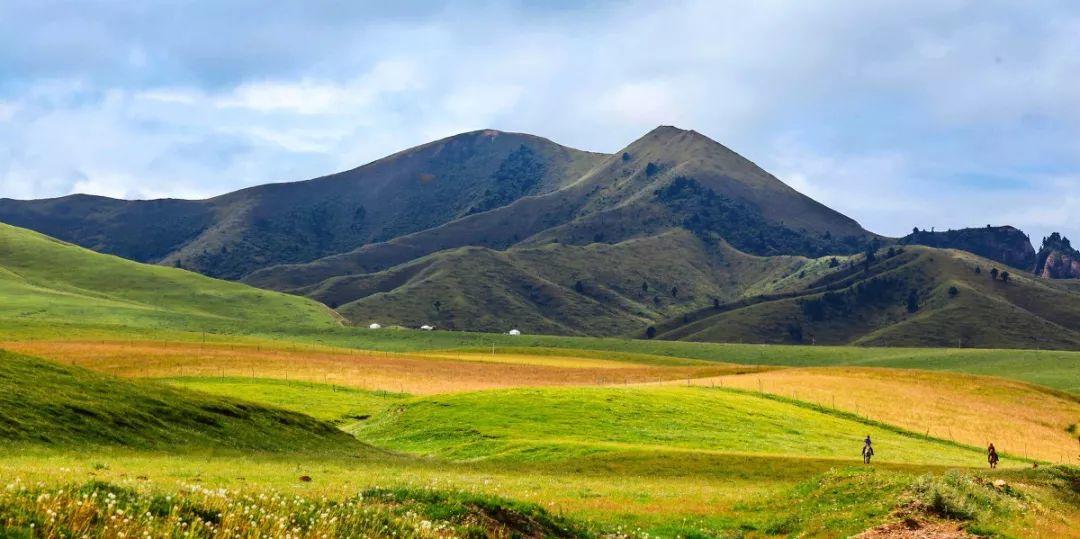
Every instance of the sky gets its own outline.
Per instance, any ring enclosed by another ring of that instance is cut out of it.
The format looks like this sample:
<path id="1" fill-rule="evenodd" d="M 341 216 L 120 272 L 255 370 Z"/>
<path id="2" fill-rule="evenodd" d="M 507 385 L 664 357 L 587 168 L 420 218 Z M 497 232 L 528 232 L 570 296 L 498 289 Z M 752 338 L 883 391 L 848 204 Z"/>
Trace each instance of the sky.
<path id="1" fill-rule="evenodd" d="M 345 170 L 412 146 L 462 132 L 486 128 L 535 134 L 581 149 L 614 153 L 659 124 L 694 129 L 741 153 L 790 185 L 881 234 L 899 236 L 912 230 L 1011 224 L 1027 232 L 1036 244 L 1053 230 L 1080 240 L 1080 3 L 918 0 L 870 2 L 714 1 L 576 2 L 67 2 L 6 0 L 0 3 L 0 197 L 38 198 L 87 193 L 126 198 L 203 198 L 262 183 L 301 180 Z"/>

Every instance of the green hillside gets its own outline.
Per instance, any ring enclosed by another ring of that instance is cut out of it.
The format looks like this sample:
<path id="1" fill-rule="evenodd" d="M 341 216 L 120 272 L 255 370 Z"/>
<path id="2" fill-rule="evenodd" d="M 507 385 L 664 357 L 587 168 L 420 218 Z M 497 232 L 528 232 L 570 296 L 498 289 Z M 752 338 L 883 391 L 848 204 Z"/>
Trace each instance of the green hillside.
<path id="1" fill-rule="evenodd" d="M 333 312 L 314 301 L 215 279 L 179 269 L 143 264 L 95 252 L 59 241 L 31 231 L 0 223 L 0 317 L 10 322 L 40 322 L 75 323 L 164 329 L 199 330 L 229 332 L 276 328 L 327 328 L 339 325 Z"/>
<path id="2" fill-rule="evenodd" d="M 228 449 L 269 451 L 331 449 L 344 451 L 360 447 L 353 439 L 327 423 L 296 413 L 146 382 L 130 382 L 38 359 L 0 351 L 0 441 L 60 447 L 119 446 L 153 449 Z"/>
<path id="3" fill-rule="evenodd" d="M 344 316 L 363 326 L 374 321 L 412 326 L 431 323 L 442 328 L 502 332 L 514 327 L 530 333 L 629 335 L 638 333 L 653 322 L 717 301 L 737 300 L 746 290 L 764 288 L 806 263 L 801 257 L 751 257 L 723 244 L 711 247 L 687 231 L 675 230 L 660 235 L 629 240 L 617 244 L 597 243 L 581 246 L 556 243 L 498 251 L 473 247 L 445 251 L 378 273 L 336 278 L 299 292 L 337 308 Z"/>
<path id="4" fill-rule="evenodd" d="M 707 388 L 669 388 L 589 389 L 527 389 L 483 392 L 414 399 L 358 432 L 359 437 L 379 446 L 454 459 L 560 460 L 614 452 L 731 453 L 858 460 L 864 436 L 872 436 L 879 460 L 898 463 L 977 464 L 981 457 L 976 449 L 927 439 L 857 419 L 752 394 Z"/>
<path id="5" fill-rule="evenodd" d="M 995 270 L 1005 271 L 1007 267 L 963 251 L 911 246 L 891 257 L 882 249 L 868 271 L 861 255 L 849 266 L 843 264 L 801 290 L 791 289 L 785 294 L 760 297 L 711 312 L 707 308 L 660 326 L 659 338 L 698 341 L 739 341 L 782 343 L 853 344 L 880 346 L 955 346 L 987 348 L 1052 348 L 1077 349 L 1080 345 L 1080 298 L 1068 283 L 1042 279 L 1020 272 L 1012 273 L 1008 281 L 993 276 Z"/>

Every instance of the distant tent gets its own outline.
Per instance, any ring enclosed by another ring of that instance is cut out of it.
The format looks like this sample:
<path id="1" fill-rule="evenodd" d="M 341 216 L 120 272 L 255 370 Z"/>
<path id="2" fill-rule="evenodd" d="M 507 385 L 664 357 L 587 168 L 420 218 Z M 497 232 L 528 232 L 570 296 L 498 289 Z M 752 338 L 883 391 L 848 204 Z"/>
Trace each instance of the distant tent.
<path id="1" fill-rule="evenodd" d="M 383 327 L 379 324 L 377 323 L 373 323 L 369 325 L 369 329 L 375 330 L 376 329 L 380 329 Z"/>
<path id="2" fill-rule="evenodd" d="M 511 329 L 508 333 L 509 335 L 514 336 L 520 336 L 522 332 L 517 329 Z"/>
<path id="3" fill-rule="evenodd" d="M 424 325 L 420 326 L 420 329 L 424 331 L 431 331 L 435 328 L 433 326 L 429 325 Z"/>

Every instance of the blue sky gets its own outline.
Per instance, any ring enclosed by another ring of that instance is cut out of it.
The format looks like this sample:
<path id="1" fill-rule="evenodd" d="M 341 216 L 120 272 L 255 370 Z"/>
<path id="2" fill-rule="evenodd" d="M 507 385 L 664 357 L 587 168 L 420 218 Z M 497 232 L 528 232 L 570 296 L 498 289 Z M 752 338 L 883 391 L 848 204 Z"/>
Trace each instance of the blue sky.
<path id="1" fill-rule="evenodd" d="M 205 197 L 260 183 L 305 179 L 353 167 L 410 146 L 469 130 L 487 128 L 534 133 L 577 148 L 613 152 L 660 123 L 695 129 L 733 148 L 803 192 L 886 235 L 920 229 L 1013 224 L 1036 240 L 1056 229 L 1080 240 L 1080 8 L 1076 2 L 838 2 L 490 2 L 267 3 L 257 2 L 0 2 L 0 197 L 37 198 L 83 192 L 130 198 Z"/>

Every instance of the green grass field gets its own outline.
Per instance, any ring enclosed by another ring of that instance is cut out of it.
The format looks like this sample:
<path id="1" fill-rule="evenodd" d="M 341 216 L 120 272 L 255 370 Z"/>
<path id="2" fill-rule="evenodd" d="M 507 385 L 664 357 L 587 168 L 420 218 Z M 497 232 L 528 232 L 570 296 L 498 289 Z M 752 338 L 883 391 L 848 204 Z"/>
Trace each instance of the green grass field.
<path id="1" fill-rule="evenodd" d="M 977 465 L 984 458 L 979 450 L 925 439 L 895 429 L 747 393 L 697 387 L 691 388 L 570 389 L 490 391 L 411 400 L 358 432 L 359 437 L 376 445 L 399 448 L 415 453 L 453 459 L 566 460 L 609 452 L 628 451 L 728 453 L 857 460 L 864 436 L 875 438 L 876 458 L 884 462 L 916 464 Z"/>
<path id="2" fill-rule="evenodd" d="M 272 379 L 186 377 L 182 378 L 162 379 L 165 383 L 201 392 L 265 404 L 283 409 L 302 413 L 315 418 L 343 425 L 366 419 L 381 412 L 391 405 L 404 399 L 403 394 L 378 391 L 367 391 L 351 388 L 314 383 L 294 382 Z"/>

